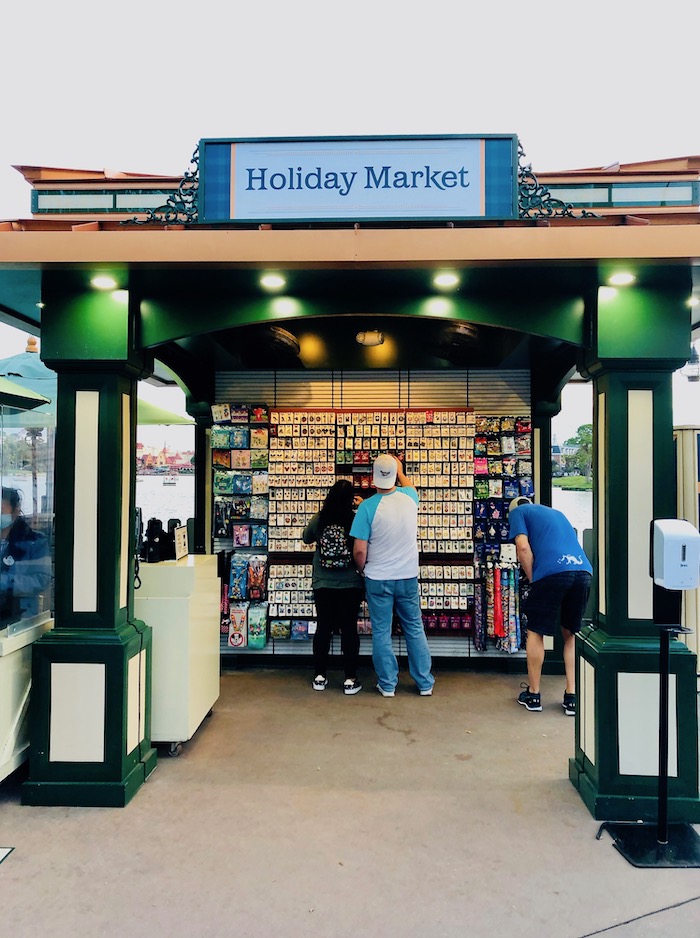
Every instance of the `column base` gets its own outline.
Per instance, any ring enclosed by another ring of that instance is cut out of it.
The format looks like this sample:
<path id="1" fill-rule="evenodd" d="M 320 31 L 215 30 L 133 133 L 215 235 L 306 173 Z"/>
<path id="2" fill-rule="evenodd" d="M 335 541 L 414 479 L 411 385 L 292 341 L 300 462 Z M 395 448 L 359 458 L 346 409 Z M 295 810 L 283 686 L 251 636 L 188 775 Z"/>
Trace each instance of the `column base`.
<path id="1" fill-rule="evenodd" d="M 574 757 L 569 762 L 569 778 L 594 818 L 603 821 L 620 821 L 654 823 L 658 817 L 658 798 L 654 796 L 601 794 Z M 670 822 L 700 823 L 700 798 L 668 797 L 668 818 Z"/>
<path id="2" fill-rule="evenodd" d="M 157 753 L 153 747 L 145 752 L 140 761 L 121 781 L 98 782 L 94 781 L 83 782 L 65 781 L 26 781 L 22 787 L 22 804 L 30 806 L 115 807 L 125 807 L 141 786 L 153 772 L 157 763 Z"/>

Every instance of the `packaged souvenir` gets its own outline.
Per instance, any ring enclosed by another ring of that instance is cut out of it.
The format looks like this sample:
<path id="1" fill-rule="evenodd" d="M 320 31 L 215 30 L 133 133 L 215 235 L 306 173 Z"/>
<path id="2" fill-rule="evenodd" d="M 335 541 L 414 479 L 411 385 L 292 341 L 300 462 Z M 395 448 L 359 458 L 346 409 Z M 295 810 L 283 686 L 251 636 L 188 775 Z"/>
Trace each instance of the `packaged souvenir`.
<path id="1" fill-rule="evenodd" d="M 267 548 L 268 544 L 268 533 L 266 524 L 251 524 L 250 529 L 250 546 L 256 548 Z"/>
<path id="2" fill-rule="evenodd" d="M 291 624 L 289 620 L 284 620 L 276 619 L 270 621 L 270 637 L 274 639 L 283 640 L 289 639 L 291 634 Z"/>
<path id="3" fill-rule="evenodd" d="M 508 478 L 503 481 L 503 492 L 504 498 L 511 500 L 517 497 L 521 494 L 520 487 L 517 479 Z"/>
<path id="4" fill-rule="evenodd" d="M 223 496 L 215 496 L 214 501 L 214 537 L 220 537 L 227 538 L 232 536 L 232 498 Z"/>
<path id="5" fill-rule="evenodd" d="M 214 495 L 220 495 L 233 494 L 234 488 L 233 472 L 222 470 L 214 470 L 213 489 Z"/>
<path id="6" fill-rule="evenodd" d="M 307 620 L 295 620 L 291 620 L 291 639 L 303 641 L 309 638 L 308 624 Z"/>
<path id="7" fill-rule="evenodd" d="M 246 426 L 236 426 L 230 428 L 229 432 L 230 438 L 230 449 L 250 449 L 250 429 Z"/>
<path id="8" fill-rule="evenodd" d="M 252 600 L 261 601 L 266 599 L 267 579 L 267 557 L 260 555 L 256 555 L 248 558 L 248 598 Z"/>
<path id="9" fill-rule="evenodd" d="M 231 453 L 229 450 L 215 449 L 212 452 L 212 465 L 217 468 L 231 469 Z"/>
<path id="10" fill-rule="evenodd" d="M 255 471 L 252 474 L 252 494 L 256 495 L 267 494 L 269 491 L 269 477 L 267 472 Z"/>
<path id="11" fill-rule="evenodd" d="M 228 643 L 231 647 L 238 648 L 247 646 L 247 630 L 248 610 L 249 604 L 245 602 L 231 605 L 230 610 L 230 625 L 229 630 Z"/>
<path id="12" fill-rule="evenodd" d="M 269 461 L 268 450 L 266 449 L 253 449 L 251 452 L 251 468 L 256 469 L 264 469 L 268 468 Z"/>
<path id="13" fill-rule="evenodd" d="M 260 649 L 265 648 L 267 643 L 267 603 L 256 603 L 250 605 L 248 612 L 248 621 L 247 625 L 248 643 L 248 648 Z"/>
<path id="14" fill-rule="evenodd" d="M 254 427 L 256 428 L 251 428 L 250 435 L 250 449 L 267 449 L 268 445 L 268 432 L 267 428 Z"/>
<path id="15" fill-rule="evenodd" d="M 231 516 L 233 520 L 247 520 L 250 516 L 251 502 L 251 498 L 247 496 L 236 495 L 231 498 Z"/>
<path id="16" fill-rule="evenodd" d="M 488 480 L 489 492 L 489 496 L 495 498 L 501 498 L 503 494 L 503 484 L 502 479 L 498 478 L 496 479 L 492 478 Z"/>
<path id="17" fill-rule="evenodd" d="M 233 543 L 234 547 L 250 547 L 250 525 L 246 524 L 234 524 L 232 530 Z"/>
<path id="18" fill-rule="evenodd" d="M 230 452 L 230 460 L 231 468 L 235 470 L 242 469 L 251 469 L 251 451 L 247 449 L 235 449 Z"/>
<path id="19" fill-rule="evenodd" d="M 230 422 L 233 424 L 248 424 L 249 420 L 249 406 L 246 404 L 229 404 L 230 412 Z"/>
<path id="20" fill-rule="evenodd" d="M 213 426 L 211 430 L 210 443 L 212 449 L 230 449 L 230 429 L 227 427 L 217 426 Z"/>
<path id="21" fill-rule="evenodd" d="M 513 456 L 508 457 L 504 457 L 502 461 L 502 471 L 503 475 L 512 478 L 517 474 L 517 459 Z"/>
<path id="22" fill-rule="evenodd" d="M 487 454 L 488 441 L 486 436 L 480 435 L 474 437 L 474 456 L 486 456 Z"/>
<path id="23" fill-rule="evenodd" d="M 515 454 L 515 437 L 512 435 L 505 435 L 501 437 L 501 451 L 504 456 L 513 455 Z"/>
<path id="24" fill-rule="evenodd" d="M 489 496 L 489 488 L 488 479 L 477 479 L 474 483 L 474 499 L 487 499 Z"/>
<path id="25" fill-rule="evenodd" d="M 269 409 L 267 404 L 250 404 L 249 420 L 251 425 L 258 424 L 269 424 Z"/>
<path id="26" fill-rule="evenodd" d="M 475 476 L 483 476 L 488 474 L 488 462 L 486 457 L 475 457 L 474 462 L 474 472 Z"/>
<path id="27" fill-rule="evenodd" d="M 231 603 L 239 602 L 247 599 L 248 569 L 248 558 L 240 555 L 234 554 L 231 561 L 229 599 Z"/>
<path id="28" fill-rule="evenodd" d="M 233 471 L 229 474 L 231 477 L 231 494 L 250 494 L 252 490 L 252 477 L 251 473 L 242 471 Z"/>
<path id="29" fill-rule="evenodd" d="M 521 417 L 517 417 L 515 421 L 515 429 L 517 433 L 531 433 L 531 421 L 530 417 L 523 416 Z"/>
<path id="30" fill-rule="evenodd" d="M 528 497 L 532 497 L 534 493 L 534 488 L 533 483 L 531 478 L 520 478 L 519 481 L 520 490 L 520 494 Z"/>
<path id="31" fill-rule="evenodd" d="M 211 405 L 212 420 L 215 424 L 230 423 L 231 415 L 229 404 L 225 403 L 221 404 L 215 404 Z"/>
<path id="32" fill-rule="evenodd" d="M 252 520 L 262 521 L 267 520 L 269 512 L 269 502 L 267 496 L 256 495 L 252 495 L 250 499 L 249 515 Z"/>

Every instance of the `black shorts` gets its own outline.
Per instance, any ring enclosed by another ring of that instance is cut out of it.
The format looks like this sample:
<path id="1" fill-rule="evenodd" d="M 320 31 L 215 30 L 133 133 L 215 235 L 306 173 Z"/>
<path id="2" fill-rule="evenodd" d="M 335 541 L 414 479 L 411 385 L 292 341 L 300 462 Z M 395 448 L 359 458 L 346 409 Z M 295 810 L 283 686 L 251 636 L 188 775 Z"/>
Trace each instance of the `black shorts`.
<path id="1" fill-rule="evenodd" d="M 592 578 L 589 573 L 582 571 L 573 571 L 554 574 L 535 581 L 531 586 L 522 610 L 527 620 L 527 629 L 542 635 L 553 636 L 558 625 L 574 634 L 580 630 L 590 591 Z"/>

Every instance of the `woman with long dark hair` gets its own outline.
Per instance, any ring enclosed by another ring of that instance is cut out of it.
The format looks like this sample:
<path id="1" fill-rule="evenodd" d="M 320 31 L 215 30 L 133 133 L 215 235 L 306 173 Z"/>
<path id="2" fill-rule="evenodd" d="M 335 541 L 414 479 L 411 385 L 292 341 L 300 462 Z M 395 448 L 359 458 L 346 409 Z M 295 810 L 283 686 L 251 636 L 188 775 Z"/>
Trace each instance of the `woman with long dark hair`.
<path id="1" fill-rule="evenodd" d="M 306 544 L 317 543 L 314 555 L 312 583 L 317 615 L 317 628 L 313 640 L 314 678 L 312 685 L 315 691 L 324 691 L 328 683 L 327 670 L 332 631 L 336 628 L 340 629 L 343 667 L 345 672 L 344 695 L 358 694 L 362 686 L 356 677 L 359 657 L 359 636 L 357 630 L 357 619 L 364 591 L 363 580 L 352 559 L 352 540 L 348 533 L 354 517 L 354 502 L 352 484 L 346 480 L 338 480 L 330 489 L 320 512 L 313 516 L 303 531 L 303 539 Z"/>

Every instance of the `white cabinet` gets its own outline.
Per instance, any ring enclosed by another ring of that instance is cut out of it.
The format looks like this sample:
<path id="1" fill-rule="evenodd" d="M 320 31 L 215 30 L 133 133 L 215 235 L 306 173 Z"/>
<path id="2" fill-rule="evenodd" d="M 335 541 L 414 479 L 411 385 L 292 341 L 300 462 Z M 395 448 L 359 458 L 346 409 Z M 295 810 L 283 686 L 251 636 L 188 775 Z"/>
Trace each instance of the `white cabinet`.
<path id="1" fill-rule="evenodd" d="M 8 636 L 7 630 L 0 633 L 0 780 L 5 779 L 27 759 L 29 754 L 29 703 L 32 679 L 32 645 L 40 636 L 53 627 L 53 620 L 48 620 Z"/>
<path id="2" fill-rule="evenodd" d="M 151 738 L 153 742 L 171 743 L 171 752 L 175 754 L 177 744 L 190 740 L 213 706 L 220 694 L 220 583 L 217 573 L 217 557 L 213 555 L 189 555 L 179 560 L 140 565 L 141 587 L 135 591 L 134 615 L 152 628 L 152 706 Z"/>

